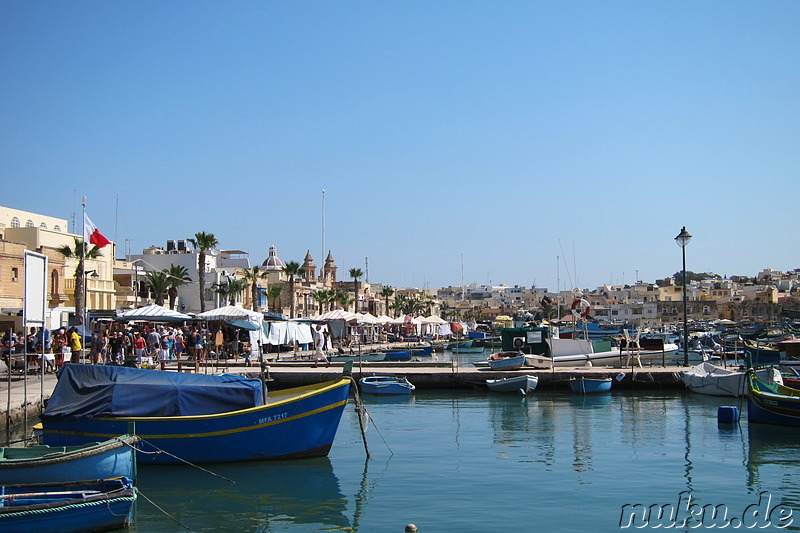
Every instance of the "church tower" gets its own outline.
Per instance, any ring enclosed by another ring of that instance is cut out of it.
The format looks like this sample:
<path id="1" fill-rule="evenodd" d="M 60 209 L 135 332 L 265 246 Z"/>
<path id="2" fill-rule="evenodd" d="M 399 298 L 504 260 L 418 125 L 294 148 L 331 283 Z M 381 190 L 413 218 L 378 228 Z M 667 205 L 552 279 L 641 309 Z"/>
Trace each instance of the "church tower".
<path id="1" fill-rule="evenodd" d="M 309 250 L 306 255 L 302 266 L 303 272 L 303 280 L 307 282 L 311 282 L 315 281 L 316 277 L 316 266 L 311 255 Z"/>
<path id="2" fill-rule="evenodd" d="M 329 251 L 324 264 L 321 274 L 321 280 L 326 286 L 330 286 L 337 281 L 337 267 L 335 263 L 334 259 L 330 251 Z"/>

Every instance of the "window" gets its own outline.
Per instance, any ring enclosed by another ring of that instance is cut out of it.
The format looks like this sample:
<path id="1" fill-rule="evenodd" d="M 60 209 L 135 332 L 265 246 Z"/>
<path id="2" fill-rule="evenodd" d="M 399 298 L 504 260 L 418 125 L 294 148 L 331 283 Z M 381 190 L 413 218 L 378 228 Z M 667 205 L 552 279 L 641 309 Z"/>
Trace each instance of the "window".
<path id="1" fill-rule="evenodd" d="M 20 226 L 20 222 L 18 218 L 17 217 L 13 217 L 11 221 L 11 228 L 19 228 Z"/>
<path id="2" fill-rule="evenodd" d="M 16 283 L 18 280 L 19 273 L 18 268 L 14 267 L 12 267 L 11 272 L 11 281 Z"/>
<path id="3" fill-rule="evenodd" d="M 54 226 L 54 230 L 60 232 L 62 231 L 60 226 L 59 225 L 55 225 L 57 226 Z"/>
<path id="4" fill-rule="evenodd" d="M 32 228 L 36 226 L 35 225 L 33 221 L 29 219 L 28 221 L 27 219 L 26 226 L 24 227 L 28 228 Z"/>
<path id="5" fill-rule="evenodd" d="M 39 227 L 42 229 L 47 229 L 47 227 L 46 223 L 42 222 Z"/>

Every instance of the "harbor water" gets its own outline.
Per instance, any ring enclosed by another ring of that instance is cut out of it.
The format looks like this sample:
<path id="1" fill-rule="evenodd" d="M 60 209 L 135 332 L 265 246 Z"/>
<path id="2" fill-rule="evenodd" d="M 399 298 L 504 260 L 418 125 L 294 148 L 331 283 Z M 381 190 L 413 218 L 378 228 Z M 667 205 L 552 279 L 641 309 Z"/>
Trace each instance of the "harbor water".
<path id="1" fill-rule="evenodd" d="M 370 417 L 366 439 L 372 456 L 367 461 L 357 416 L 351 403 L 344 415 L 334 446 L 327 458 L 286 462 L 202 465 L 214 474 L 188 466 L 140 467 L 140 495 L 132 531 L 142 533 L 191 531 L 258 532 L 357 531 L 373 533 L 400 532 L 411 522 L 422 532 L 557 531 L 613 531 L 661 526 L 678 532 L 725 525 L 729 528 L 800 529 L 800 433 L 792 428 L 748 427 L 745 402 L 729 398 L 708 397 L 677 390 L 617 390 L 598 396 L 581 396 L 559 389 L 535 391 L 526 398 L 479 391 L 419 391 L 408 397 L 364 397 Z M 740 423 L 718 423 L 719 406 L 737 406 L 743 414 Z M 665 510 L 662 517 L 645 515 L 644 508 Z"/>

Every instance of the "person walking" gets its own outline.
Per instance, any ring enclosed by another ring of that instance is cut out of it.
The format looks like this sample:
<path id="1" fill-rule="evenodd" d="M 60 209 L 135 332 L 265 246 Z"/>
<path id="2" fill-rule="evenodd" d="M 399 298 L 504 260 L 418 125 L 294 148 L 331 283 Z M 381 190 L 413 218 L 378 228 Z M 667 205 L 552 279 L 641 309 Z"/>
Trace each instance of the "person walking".
<path id="1" fill-rule="evenodd" d="M 318 366 L 320 361 L 324 361 L 330 367 L 330 361 L 323 352 L 322 347 L 323 349 L 324 339 L 321 329 L 321 327 L 318 323 L 315 328 L 314 332 L 315 362 L 315 367 Z"/>

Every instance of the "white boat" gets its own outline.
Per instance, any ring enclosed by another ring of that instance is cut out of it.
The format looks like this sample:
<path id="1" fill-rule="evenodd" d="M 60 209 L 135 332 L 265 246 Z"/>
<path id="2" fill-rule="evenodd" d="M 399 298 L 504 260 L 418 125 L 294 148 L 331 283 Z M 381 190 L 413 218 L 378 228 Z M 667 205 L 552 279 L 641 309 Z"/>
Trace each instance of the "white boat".
<path id="1" fill-rule="evenodd" d="M 718 396 L 730 396 L 737 397 L 746 396 L 748 389 L 747 372 L 742 370 L 735 370 L 714 365 L 708 362 L 703 362 L 686 371 L 681 371 L 681 377 L 686 387 L 697 393 Z M 768 383 L 782 383 L 782 379 L 777 368 L 772 367 L 758 370 L 754 374 L 762 381 Z"/>
<path id="2" fill-rule="evenodd" d="M 550 368 L 554 366 L 566 367 L 571 366 L 590 366 L 594 365 L 624 367 L 633 364 L 641 366 L 641 361 L 654 361 L 669 360 L 675 357 L 678 351 L 678 346 L 674 344 L 664 344 L 662 350 L 649 350 L 632 347 L 626 348 L 612 347 L 608 341 L 595 341 L 583 339 L 565 339 L 552 337 L 546 339 L 550 354 L 546 355 L 526 354 L 526 366 L 538 368 Z"/>
<path id="3" fill-rule="evenodd" d="M 530 375 L 522 375 L 508 378 L 492 380 L 485 380 L 489 390 L 496 392 L 516 392 L 521 390 L 526 393 L 535 390 L 538 384 L 538 377 Z"/>

